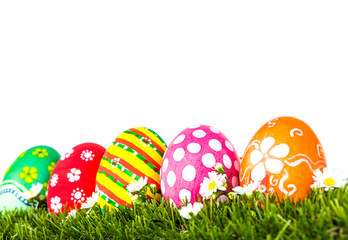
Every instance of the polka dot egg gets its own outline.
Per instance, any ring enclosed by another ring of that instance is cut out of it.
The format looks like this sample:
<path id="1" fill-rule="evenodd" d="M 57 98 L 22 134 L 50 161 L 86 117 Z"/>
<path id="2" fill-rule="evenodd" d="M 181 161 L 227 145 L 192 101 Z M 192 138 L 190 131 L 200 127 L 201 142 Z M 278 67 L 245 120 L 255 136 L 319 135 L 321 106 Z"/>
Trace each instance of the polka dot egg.
<path id="1" fill-rule="evenodd" d="M 226 174 L 230 180 L 233 187 L 238 186 L 239 182 L 238 178 L 239 174 L 239 158 L 231 142 L 218 130 L 210 126 L 202 125 L 201 126 L 185 129 L 171 142 L 164 156 L 160 174 L 160 178 L 162 195 L 168 200 L 178 206 L 182 205 L 185 200 L 192 203 L 198 200 L 200 185 L 203 181 L 204 177 L 208 178 L 208 173 L 212 171 L 216 163 L 220 163 L 226 168 Z"/>

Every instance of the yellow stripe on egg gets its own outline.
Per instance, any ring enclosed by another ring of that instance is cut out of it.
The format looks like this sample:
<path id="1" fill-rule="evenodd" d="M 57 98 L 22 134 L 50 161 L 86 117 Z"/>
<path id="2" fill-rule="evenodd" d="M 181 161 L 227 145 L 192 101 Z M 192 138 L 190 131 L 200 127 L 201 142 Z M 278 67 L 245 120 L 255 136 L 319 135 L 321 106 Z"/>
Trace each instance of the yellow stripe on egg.
<path id="1" fill-rule="evenodd" d="M 162 157 L 152 148 L 146 145 L 144 147 L 143 143 L 142 145 L 140 139 L 133 135 L 132 134 L 122 133 L 118 138 L 125 140 L 131 143 L 147 154 L 151 159 L 155 160 L 160 167 L 162 161 Z M 143 153 L 139 152 L 137 153 L 141 154 Z M 131 146 L 128 147 L 132 148 Z M 132 149 L 135 150 L 136 152 L 136 149 Z M 144 155 L 143 157 L 145 157 Z"/>
<path id="2" fill-rule="evenodd" d="M 147 176 L 151 178 L 159 184 L 160 182 L 159 178 L 159 174 L 154 171 L 146 164 L 140 159 L 132 153 L 118 146 L 112 145 L 108 148 L 108 152 L 126 161 L 135 168 L 137 169 Z M 130 171 L 132 171 L 131 168 Z"/>
<path id="3" fill-rule="evenodd" d="M 118 198 L 130 204 L 131 204 L 132 200 L 131 201 L 131 196 L 128 195 L 128 191 L 118 185 L 109 178 L 103 174 L 99 173 L 98 174 L 98 180 L 99 184 L 103 186 L 113 193 L 113 194 L 117 195 Z M 113 199 L 117 202 L 117 200 L 112 196 L 108 196 Z M 101 190 L 103 191 L 102 188 Z M 109 195 L 111 194 L 106 194 Z M 109 187 L 106 187 L 107 186 Z"/>

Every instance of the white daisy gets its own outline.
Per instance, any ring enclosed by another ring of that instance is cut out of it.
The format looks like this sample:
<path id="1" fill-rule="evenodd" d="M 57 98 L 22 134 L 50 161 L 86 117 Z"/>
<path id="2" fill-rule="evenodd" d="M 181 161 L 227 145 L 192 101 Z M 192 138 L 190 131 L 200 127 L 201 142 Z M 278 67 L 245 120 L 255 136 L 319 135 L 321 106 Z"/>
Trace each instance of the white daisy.
<path id="1" fill-rule="evenodd" d="M 219 174 L 215 171 L 213 171 L 208 173 L 209 178 L 204 177 L 204 179 L 202 183 L 199 185 L 201 185 L 199 193 L 205 199 L 209 199 L 211 195 L 219 190 L 224 191 L 226 190 L 226 175 L 224 174 Z"/>
<path id="2" fill-rule="evenodd" d="M 24 198 L 29 199 L 36 197 L 41 192 L 43 185 L 40 183 L 36 183 L 38 184 L 32 184 L 32 186 L 28 192 L 24 192 L 23 195 Z"/>
<path id="3" fill-rule="evenodd" d="M 191 219 L 190 213 L 193 213 L 193 215 L 197 215 L 199 211 L 203 208 L 203 204 L 198 202 L 196 202 L 192 205 L 190 202 L 187 206 L 183 206 L 180 210 L 178 210 L 181 216 L 187 219 Z"/>
<path id="4" fill-rule="evenodd" d="M 143 187 L 147 185 L 147 181 L 148 177 L 143 178 L 142 176 L 138 181 L 134 181 L 129 184 L 126 188 L 128 192 L 132 193 L 140 191 Z"/>
<path id="5" fill-rule="evenodd" d="M 241 195 L 245 195 L 249 196 L 252 195 L 255 190 L 259 187 L 260 183 L 261 182 L 252 182 L 248 185 L 243 185 L 243 187 L 239 186 L 236 187 L 232 189 L 235 193 Z"/>
<path id="6" fill-rule="evenodd" d="M 346 182 L 345 179 L 332 168 L 324 168 L 322 172 L 319 168 L 315 171 L 313 176 L 314 182 L 311 186 L 311 188 L 324 188 L 326 192 L 330 189 L 337 188 L 344 186 Z"/>
<path id="7" fill-rule="evenodd" d="M 93 207 L 93 206 L 97 201 L 98 203 L 98 194 L 95 192 L 93 192 L 91 197 L 87 197 L 87 198 L 86 202 L 82 203 L 81 208 L 81 209 L 85 209 Z"/>

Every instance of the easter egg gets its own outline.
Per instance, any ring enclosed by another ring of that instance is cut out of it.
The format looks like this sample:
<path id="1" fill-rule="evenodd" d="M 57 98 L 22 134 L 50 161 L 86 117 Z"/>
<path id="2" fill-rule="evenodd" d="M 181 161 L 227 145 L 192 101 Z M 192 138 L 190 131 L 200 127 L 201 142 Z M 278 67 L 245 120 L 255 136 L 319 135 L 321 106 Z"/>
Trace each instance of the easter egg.
<path id="1" fill-rule="evenodd" d="M 106 151 L 100 164 L 96 179 L 97 183 L 99 197 L 98 202 L 103 209 L 105 205 L 111 209 L 122 209 L 126 206 L 132 206 L 132 197 L 128 192 L 126 188 L 130 183 L 140 181 L 138 180 L 147 178 L 147 184 L 155 184 L 158 189 L 160 188 L 159 174 L 163 155 L 166 149 L 166 144 L 159 135 L 150 129 L 142 127 L 136 127 L 125 131 L 121 134 L 120 134 Z M 147 193 L 148 198 L 153 197 L 149 190 Z"/>
<path id="2" fill-rule="evenodd" d="M 260 182 L 260 190 L 275 193 L 282 199 L 287 196 L 296 201 L 307 196 L 313 180 L 314 170 L 326 167 L 326 161 L 323 148 L 316 135 L 312 129 L 307 124 L 300 120 L 292 117 L 279 117 L 268 122 L 259 129 L 251 140 L 247 147 L 241 162 L 240 179 L 241 185 L 248 184 L 252 182 Z"/>
<path id="3" fill-rule="evenodd" d="M 198 196 L 202 199 L 200 192 L 201 184 L 205 178 L 209 178 L 209 173 L 212 172 L 216 163 L 220 163 L 226 168 L 226 175 L 234 188 L 239 185 L 239 181 L 238 177 L 240 164 L 238 156 L 231 142 L 218 130 L 210 126 L 202 125 L 195 127 L 186 129 L 179 133 L 175 139 L 170 143 L 163 159 L 160 177 L 162 194 L 166 200 L 171 202 L 178 206 L 182 205 L 186 201 L 193 203 L 198 201 Z"/>
<path id="4" fill-rule="evenodd" d="M 35 206 L 35 204 L 27 202 L 27 193 L 34 187 L 42 183 L 42 188 L 39 194 L 44 195 L 46 194 L 49 178 L 55 167 L 56 163 L 60 159 L 60 154 L 54 149 L 48 146 L 40 145 L 29 149 L 20 154 L 6 172 L 0 187 L 0 209 L 12 210 L 16 208 L 25 209 L 31 206 Z"/>
<path id="5" fill-rule="evenodd" d="M 93 195 L 95 192 L 96 185 L 95 180 L 100 161 L 105 151 L 105 148 L 95 143 L 84 143 L 74 147 L 63 156 L 58 162 L 50 178 L 47 197 L 47 203 L 49 212 L 59 213 L 66 211 L 70 211 L 75 208 L 79 209 L 84 204 L 89 204 L 93 199 Z"/>

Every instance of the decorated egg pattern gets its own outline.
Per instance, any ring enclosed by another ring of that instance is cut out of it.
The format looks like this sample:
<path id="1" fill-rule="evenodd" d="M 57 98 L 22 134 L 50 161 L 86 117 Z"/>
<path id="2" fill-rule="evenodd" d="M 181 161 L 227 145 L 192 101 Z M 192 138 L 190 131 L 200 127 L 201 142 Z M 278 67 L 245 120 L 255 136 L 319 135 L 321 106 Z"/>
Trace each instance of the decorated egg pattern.
<path id="1" fill-rule="evenodd" d="M 127 130 L 118 136 L 112 144 L 106 151 L 100 164 L 96 180 L 99 194 L 98 202 L 102 208 L 106 205 L 112 208 L 123 209 L 126 205 L 131 206 L 132 200 L 126 189 L 129 183 L 137 181 L 142 177 L 143 178 L 147 177 L 147 183 L 156 185 L 159 190 L 160 186 L 159 175 L 163 155 L 166 149 L 166 144 L 159 135 L 150 129 L 142 127 L 138 127 Z M 147 193 L 148 197 L 152 197 L 152 194 L 148 191 Z"/>
<path id="2" fill-rule="evenodd" d="M 43 185 L 40 194 L 45 195 L 46 193 L 49 179 L 60 156 L 60 154 L 54 149 L 48 146 L 40 145 L 29 149 L 20 154 L 6 172 L 0 187 L 0 209 L 5 209 L 10 210 L 16 208 L 20 208 L 24 209 L 30 206 L 34 206 L 34 204 L 28 203 L 26 195 L 30 190 L 31 188 L 39 183 Z"/>
<path id="3" fill-rule="evenodd" d="M 161 170 L 161 188 L 162 194 L 167 200 L 178 206 L 182 205 L 185 200 L 192 203 L 198 200 L 200 185 L 203 181 L 205 176 L 208 178 L 208 173 L 212 171 L 216 163 L 220 163 L 225 167 L 227 176 L 230 180 L 231 184 L 235 187 L 239 185 L 239 181 L 238 177 L 240 164 L 238 156 L 231 142 L 218 130 L 210 126 L 203 125 L 185 129 L 171 142 L 165 154 Z"/>
<path id="4" fill-rule="evenodd" d="M 307 124 L 300 120 L 292 117 L 280 117 L 272 120 L 261 127 L 256 133 L 247 147 L 242 160 L 240 174 L 240 179 L 241 185 L 248 184 L 251 182 L 260 182 L 260 189 L 264 191 L 266 190 L 273 193 L 277 193 L 280 198 L 284 198 L 287 195 L 293 199 L 296 200 L 307 196 L 311 185 L 314 181 L 312 177 L 316 169 L 320 169 L 326 167 L 326 160 L 322 146 L 314 132 Z"/>
<path id="5" fill-rule="evenodd" d="M 70 211 L 75 208 L 79 209 L 83 203 L 87 203 L 92 200 L 92 196 L 95 191 L 96 186 L 95 181 L 98 168 L 102 157 L 105 151 L 105 148 L 95 143 L 84 143 L 74 147 L 74 148 L 65 154 L 58 162 L 49 181 L 47 203 L 49 212 L 59 213 L 66 211 L 64 210 Z"/>

